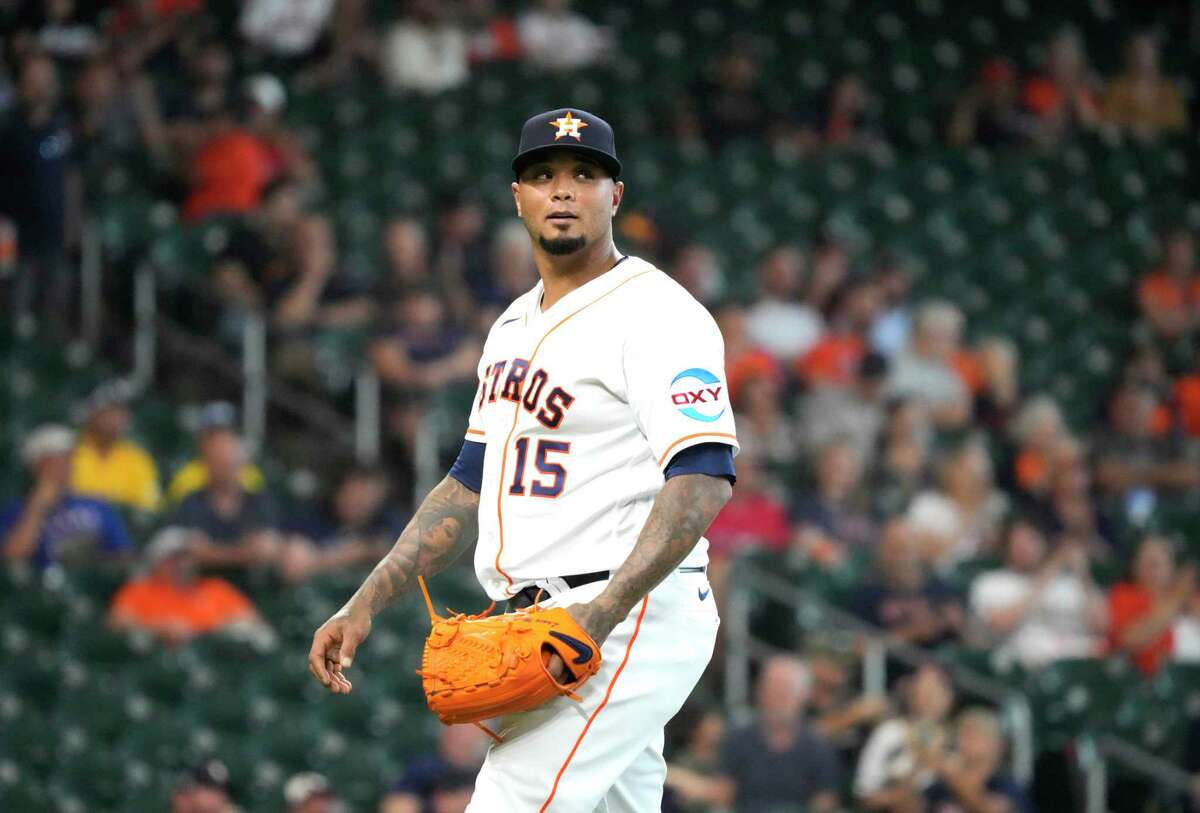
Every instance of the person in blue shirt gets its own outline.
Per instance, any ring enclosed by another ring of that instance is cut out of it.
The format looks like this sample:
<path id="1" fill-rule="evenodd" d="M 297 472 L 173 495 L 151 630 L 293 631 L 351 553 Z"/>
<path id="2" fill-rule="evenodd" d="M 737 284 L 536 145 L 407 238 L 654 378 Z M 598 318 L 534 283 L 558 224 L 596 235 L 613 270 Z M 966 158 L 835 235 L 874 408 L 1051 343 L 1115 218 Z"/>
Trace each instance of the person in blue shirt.
<path id="1" fill-rule="evenodd" d="M 70 565 L 92 560 L 99 556 L 122 557 L 132 552 L 132 544 L 119 513 L 109 504 L 100 500 L 78 496 L 70 492 L 71 454 L 74 444 L 74 434 L 66 427 L 50 424 L 35 429 L 23 444 L 22 457 L 31 474 L 33 485 L 26 497 L 8 506 L 0 515 L 0 548 L 6 561 L 30 562 L 40 569 L 55 563 Z"/>

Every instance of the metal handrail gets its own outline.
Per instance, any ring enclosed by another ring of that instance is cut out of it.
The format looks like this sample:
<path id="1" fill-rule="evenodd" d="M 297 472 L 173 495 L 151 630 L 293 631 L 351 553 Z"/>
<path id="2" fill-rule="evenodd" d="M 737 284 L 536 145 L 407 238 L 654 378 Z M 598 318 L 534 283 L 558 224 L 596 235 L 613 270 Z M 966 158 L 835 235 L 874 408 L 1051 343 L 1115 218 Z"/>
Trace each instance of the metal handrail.
<path id="1" fill-rule="evenodd" d="M 1148 779 L 1159 789 L 1189 797 L 1193 790 L 1193 778 L 1187 771 L 1123 739 L 1110 734 L 1086 734 L 1079 738 L 1077 751 L 1078 763 L 1084 775 L 1086 794 L 1086 813 L 1108 813 L 1108 797 L 1107 799 L 1109 763 L 1114 762 Z"/>
<path id="2" fill-rule="evenodd" d="M 890 637 L 881 629 L 831 604 L 821 597 L 743 558 L 735 562 L 730 592 L 725 603 L 725 613 L 729 630 L 726 652 L 726 704 L 735 720 L 744 720 L 749 714 L 749 664 L 755 643 L 749 622 L 752 592 L 756 592 L 793 608 L 797 611 L 816 610 L 830 627 L 861 635 L 864 642 L 863 688 L 866 693 L 880 693 L 885 689 L 888 656 L 913 667 L 930 659 L 931 653 Z M 1011 731 L 1013 776 L 1026 785 L 1032 779 L 1035 754 L 1030 704 L 1024 693 L 958 664 L 945 664 L 954 683 L 1000 707 Z"/>

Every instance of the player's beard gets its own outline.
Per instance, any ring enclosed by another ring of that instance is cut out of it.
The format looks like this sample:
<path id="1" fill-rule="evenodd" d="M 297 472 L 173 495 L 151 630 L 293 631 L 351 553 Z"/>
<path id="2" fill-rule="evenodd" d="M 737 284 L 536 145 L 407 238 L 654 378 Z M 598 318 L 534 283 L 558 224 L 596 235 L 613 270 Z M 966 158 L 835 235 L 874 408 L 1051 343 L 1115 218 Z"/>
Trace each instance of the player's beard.
<path id="1" fill-rule="evenodd" d="M 583 249 L 586 244 L 585 236 L 548 238 L 538 235 L 538 243 L 544 251 L 551 255 L 558 256 L 563 256 L 571 254 Z"/>

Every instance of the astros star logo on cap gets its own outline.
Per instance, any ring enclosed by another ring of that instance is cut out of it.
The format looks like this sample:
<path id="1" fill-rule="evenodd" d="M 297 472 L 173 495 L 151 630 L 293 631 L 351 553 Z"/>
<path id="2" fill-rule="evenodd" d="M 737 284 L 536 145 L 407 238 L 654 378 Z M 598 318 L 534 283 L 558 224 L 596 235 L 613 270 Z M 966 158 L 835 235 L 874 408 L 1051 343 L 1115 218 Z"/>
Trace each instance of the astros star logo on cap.
<path id="1" fill-rule="evenodd" d="M 555 137 L 556 141 L 564 136 L 570 136 L 581 142 L 580 128 L 581 129 L 589 125 L 581 119 L 573 118 L 569 110 L 565 116 L 548 122 L 550 126 L 558 128 Z"/>

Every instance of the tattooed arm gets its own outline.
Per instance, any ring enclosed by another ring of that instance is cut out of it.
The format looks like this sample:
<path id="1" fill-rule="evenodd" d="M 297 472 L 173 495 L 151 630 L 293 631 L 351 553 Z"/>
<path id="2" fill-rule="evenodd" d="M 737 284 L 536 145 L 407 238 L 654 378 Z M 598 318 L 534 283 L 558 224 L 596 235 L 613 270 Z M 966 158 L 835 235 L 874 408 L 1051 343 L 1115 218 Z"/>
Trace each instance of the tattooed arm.
<path id="1" fill-rule="evenodd" d="M 614 574 L 604 591 L 588 604 L 572 607 L 571 612 L 598 642 L 602 642 L 635 605 L 685 559 L 732 494 L 732 486 L 726 479 L 704 474 L 685 474 L 668 479 L 655 501 L 650 514 L 629 557 Z"/>
<path id="2" fill-rule="evenodd" d="M 352 687 L 341 671 L 350 666 L 357 648 L 369 633 L 373 616 L 414 585 L 418 575 L 429 577 L 445 569 L 477 539 L 479 496 L 449 475 L 429 493 L 390 551 L 376 566 L 346 604 L 316 631 L 309 657 L 309 668 L 313 675 L 334 693 L 348 693 Z"/>

